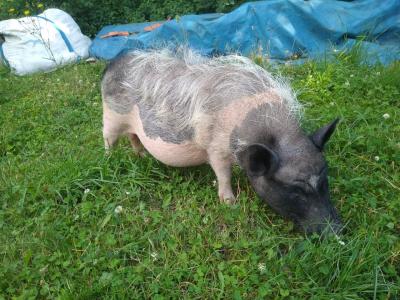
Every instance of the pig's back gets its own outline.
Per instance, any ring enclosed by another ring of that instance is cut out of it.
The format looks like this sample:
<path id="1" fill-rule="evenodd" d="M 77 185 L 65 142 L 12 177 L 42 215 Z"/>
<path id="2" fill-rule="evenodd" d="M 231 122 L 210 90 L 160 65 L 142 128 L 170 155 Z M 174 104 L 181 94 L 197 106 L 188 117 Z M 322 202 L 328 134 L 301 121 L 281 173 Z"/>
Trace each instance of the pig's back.
<path id="1" fill-rule="evenodd" d="M 215 58 L 205 58 L 195 54 L 191 50 L 186 49 L 179 54 L 173 54 L 167 50 L 146 52 L 133 52 L 120 57 L 108 66 L 102 81 L 102 91 L 104 101 L 110 109 L 122 115 L 128 114 L 137 106 L 144 133 L 150 139 L 160 139 L 169 143 L 178 144 L 190 141 L 195 141 L 205 148 L 212 137 L 218 112 L 231 105 L 231 103 L 273 90 L 277 92 L 284 91 L 284 83 L 271 76 L 268 72 L 253 63 L 249 59 L 238 56 L 231 56 Z M 282 95 L 290 100 L 291 96 Z"/>

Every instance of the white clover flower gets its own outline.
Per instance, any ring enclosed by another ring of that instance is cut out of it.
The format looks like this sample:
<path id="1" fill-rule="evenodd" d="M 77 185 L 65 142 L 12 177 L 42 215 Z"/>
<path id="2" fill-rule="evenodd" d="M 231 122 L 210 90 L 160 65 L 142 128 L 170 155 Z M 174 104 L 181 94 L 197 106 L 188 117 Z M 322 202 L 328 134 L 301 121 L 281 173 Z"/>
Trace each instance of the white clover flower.
<path id="1" fill-rule="evenodd" d="M 258 269 L 261 273 L 262 272 L 266 270 L 266 265 L 263 263 L 259 263 L 258 265 Z"/>
<path id="2" fill-rule="evenodd" d="M 154 251 L 155 252 L 153 252 L 149 255 L 152 257 L 153 261 L 156 261 L 158 258 L 158 253 Z"/>
<path id="3" fill-rule="evenodd" d="M 330 102 L 330 106 L 334 106 L 336 104 L 334 102 Z"/>
<path id="4" fill-rule="evenodd" d="M 388 113 L 384 113 L 386 114 L 383 114 L 383 118 L 386 119 L 390 118 L 390 115 Z"/>
<path id="5" fill-rule="evenodd" d="M 340 245 L 344 246 L 345 244 L 345 242 L 340 239 L 338 235 L 335 234 L 336 239 Z"/>
<path id="6" fill-rule="evenodd" d="M 376 75 L 380 75 L 381 73 L 380 72 L 376 72 Z"/>
<path id="7" fill-rule="evenodd" d="M 124 192 L 127 194 L 125 195 L 130 195 L 130 192 L 128 191 Z"/>
<path id="8" fill-rule="evenodd" d="M 354 74 L 351 74 L 350 77 L 353 78 L 354 76 Z"/>
<path id="9" fill-rule="evenodd" d="M 87 187 L 84 191 L 84 194 L 88 194 L 90 191 L 89 187 L 88 189 Z"/>
<path id="10" fill-rule="evenodd" d="M 346 86 L 350 86 L 350 85 L 349 81 L 346 80 L 345 84 Z"/>
<path id="11" fill-rule="evenodd" d="M 116 206 L 116 207 L 114 211 L 116 214 L 119 214 L 123 212 L 123 207 L 120 205 Z"/>
<path id="12" fill-rule="evenodd" d="M 48 268 L 49 265 L 47 265 L 45 266 L 40 269 L 39 268 L 39 273 L 43 274 L 47 272 Z"/>
<path id="13" fill-rule="evenodd" d="M 376 156 L 374 157 L 375 161 L 379 161 L 380 159 L 380 157 L 378 156 Z"/>

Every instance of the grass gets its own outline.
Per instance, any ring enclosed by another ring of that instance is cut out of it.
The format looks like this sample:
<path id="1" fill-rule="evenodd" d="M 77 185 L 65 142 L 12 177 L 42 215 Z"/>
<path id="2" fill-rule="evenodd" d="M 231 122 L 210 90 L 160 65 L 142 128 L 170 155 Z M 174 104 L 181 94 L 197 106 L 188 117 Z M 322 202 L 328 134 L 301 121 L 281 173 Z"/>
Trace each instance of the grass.
<path id="1" fill-rule="evenodd" d="M 305 108 L 304 126 L 309 132 L 338 116 L 343 119 L 325 151 L 330 165 L 330 181 L 332 198 L 347 225 L 347 231 L 342 237 L 344 246 L 333 237 L 322 240 L 315 236 L 307 238 L 293 230 L 293 225 L 274 213 L 255 196 L 240 170 L 235 169 L 234 186 L 239 193 L 238 203 L 231 207 L 219 203 L 213 182 L 215 178 L 209 166 L 181 169 L 164 166 L 151 157 L 142 159 L 134 156 L 125 138 L 109 157 L 104 155 L 101 127 L 101 101 L 99 83 L 104 63 L 71 65 L 51 73 L 22 77 L 13 76 L 4 69 L 0 70 L 0 299 L 138 299 L 142 298 L 165 299 L 177 298 L 202 299 L 399 299 L 400 289 L 400 121 L 400 64 L 368 67 L 352 60 L 351 56 L 342 56 L 336 63 L 311 62 L 301 66 L 280 67 L 280 71 L 290 78 Z M 116 212 L 116 206 L 122 206 L 122 211 Z"/>

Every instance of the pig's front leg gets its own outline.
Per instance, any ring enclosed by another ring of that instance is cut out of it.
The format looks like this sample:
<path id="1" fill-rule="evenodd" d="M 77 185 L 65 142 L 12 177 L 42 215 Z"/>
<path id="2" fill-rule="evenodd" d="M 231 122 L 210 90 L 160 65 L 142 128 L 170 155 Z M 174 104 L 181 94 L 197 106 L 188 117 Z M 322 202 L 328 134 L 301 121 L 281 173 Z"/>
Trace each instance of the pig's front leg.
<path id="1" fill-rule="evenodd" d="M 221 201 L 227 204 L 233 204 L 235 200 L 235 197 L 232 191 L 231 182 L 232 163 L 230 159 L 225 158 L 215 153 L 209 153 L 209 162 L 217 177 L 218 185 L 218 192 L 220 200 Z"/>

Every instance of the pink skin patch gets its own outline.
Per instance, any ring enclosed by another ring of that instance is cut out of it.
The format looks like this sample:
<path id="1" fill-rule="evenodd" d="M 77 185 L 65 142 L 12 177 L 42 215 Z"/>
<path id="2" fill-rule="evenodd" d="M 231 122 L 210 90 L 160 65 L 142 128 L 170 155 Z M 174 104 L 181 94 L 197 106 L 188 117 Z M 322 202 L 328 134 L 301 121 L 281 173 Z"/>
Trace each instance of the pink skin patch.
<path id="1" fill-rule="evenodd" d="M 146 136 L 139 114 L 138 108 L 135 106 L 133 110 L 134 117 L 133 126 L 134 133 L 138 136 L 143 145 L 148 152 L 158 160 L 167 165 L 178 167 L 182 167 L 199 165 L 207 162 L 207 152 L 196 144 L 190 141 L 179 144 L 168 143 L 164 141 L 159 137 L 156 139 L 152 139 Z"/>
<path id="2" fill-rule="evenodd" d="M 104 126 L 103 133 L 107 149 L 114 144 L 118 137 L 124 134 L 135 134 L 148 152 L 158 160 L 167 165 L 178 167 L 194 166 L 206 163 L 208 158 L 206 150 L 202 148 L 194 142 L 188 141 L 180 144 L 176 144 L 165 142 L 161 138 L 153 139 L 150 138 L 145 134 L 137 106 L 128 114 L 124 115 L 119 114 L 109 109 L 105 103 L 103 103 L 103 107 L 104 111 L 103 116 L 103 120 Z"/>

